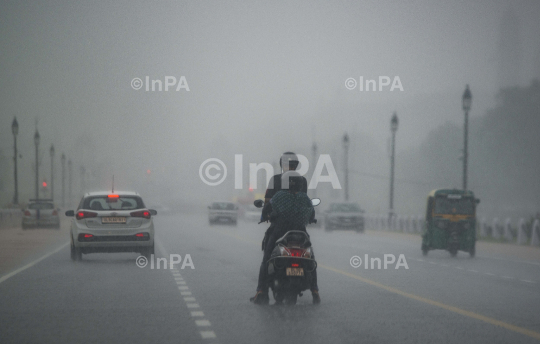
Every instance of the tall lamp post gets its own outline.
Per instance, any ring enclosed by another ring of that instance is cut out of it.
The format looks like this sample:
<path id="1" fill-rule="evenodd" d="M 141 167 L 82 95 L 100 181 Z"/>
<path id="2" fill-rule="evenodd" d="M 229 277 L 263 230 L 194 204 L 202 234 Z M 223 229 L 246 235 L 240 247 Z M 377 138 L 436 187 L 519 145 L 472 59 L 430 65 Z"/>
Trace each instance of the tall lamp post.
<path id="1" fill-rule="evenodd" d="M 345 201 L 349 201 L 349 195 L 348 170 L 348 152 L 350 143 L 348 134 L 346 132 L 343 137 L 344 158 L 345 181 Z"/>
<path id="2" fill-rule="evenodd" d="M 315 168 L 317 159 L 317 150 L 318 148 L 316 143 L 314 141 L 312 147 L 313 158 L 312 162 L 313 168 Z M 314 187 L 313 192 L 313 198 L 317 197 L 316 196 L 316 190 Z"/>
<path id="3" fill-rule="evenodd" d="M 390 189 L 389 212 L 389 220 L 391 220 L 394 215 L 394 206 L 393 202 L 394 194 L 394 182 L 395 160 L 395 138 L 399 123 L 398 118 L 395 111 L 391 119 L 392 144 L 391 145 L 391 159 L 390 182 Z"/>
<path id="4" fill-rule="evenodd" d="M 17 143 L 16 137 L 17 137 L 19 128 L 18 123 L 15 117 L 12 123 L 12 131 L 14 139 L 14 191 L 13 204 L 18 204 L 18 177 L 17 164 L 18 160 Z"/>
<path id="5" fill-rule="evenodd" d="M 39 200 L 39 161 L 38 152 L 39 150 L 40 136 L 38 131 L 37 128 L 34 136 L 35 150 L 35 198 Z"/>
<path id="6" fill-rule="evenodd" d="M 68 202 L 71 207 L 72 201 L 72 164 L 71 159 L 68 159 Z"/>
<path id="7" fill-rule="evenodd" d="M 62 192 L 61 203 L 63 209 L 65 206 L 65 165 L 66 157 L 64 153 L 62 153 L 61 158 L 61 167 L 62 169 L 61 174 Z"/>
<path id="8" fill-rule="evenodd" d="M 54 200 L 54 160 L 55 150 L 53 145 L 52 144 L 50 148 L 51 166 L 51 199 Z"/>
<path id="9" fill-rule="evenodd" d="M 467 185 L 468 163 L 468 119 L 472 101 L 472 95 L 469 88 L 469 85 L 466 85 L 466 89 L 463 94 L 462 99 L 462 106 L 464 113 L 464 137 L 463 160 L 463 190 L 467 190 Z"/>

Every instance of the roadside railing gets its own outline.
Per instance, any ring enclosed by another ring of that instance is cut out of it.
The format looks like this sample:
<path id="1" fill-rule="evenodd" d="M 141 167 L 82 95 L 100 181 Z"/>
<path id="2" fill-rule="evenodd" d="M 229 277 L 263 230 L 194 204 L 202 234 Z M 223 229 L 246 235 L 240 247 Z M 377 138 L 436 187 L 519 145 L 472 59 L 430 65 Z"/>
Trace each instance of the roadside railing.
<path id="1" fill-rule="evenodd" d="M 477 239 L 483 239 L 504 242 L 511 242 L 522 245 L 540 246 L 540 221 L 537 219 L 533 221 L 526 221 L 522 218 L 514 222 L 511 218 L 506 218 L 503 222 L 497 218 L 489 220 L 485 218 L 477 219 Z M 422 233 L 425 227 L 425 220 L 423 216 L 408 216 L 396 215 L 389 219 L 387 215 L 366 215 L 365 220 L 366 228 L 374 230 L 399 232 L 410 233 Z"/>
<path id="2" fill-rule="evenodd" d="M 0 229 L 11 228 L 11 227 L 20 226 L 20 225 L 22 221 L 22 213 L 20 209 L 0 209 Z"/>

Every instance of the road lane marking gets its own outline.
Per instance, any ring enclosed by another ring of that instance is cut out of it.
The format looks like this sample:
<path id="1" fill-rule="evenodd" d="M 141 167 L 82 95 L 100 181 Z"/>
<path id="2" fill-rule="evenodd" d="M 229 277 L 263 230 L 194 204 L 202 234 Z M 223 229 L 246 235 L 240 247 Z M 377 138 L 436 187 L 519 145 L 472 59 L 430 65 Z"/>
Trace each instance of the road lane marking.
<path id="1" fill-rule="evenodd" d="M 216 338 L 214 331 L 201 331 L 200 333 L 202 338 L 205 339 L 211 339 Z"/>
<path id="2" fill-rule="evenodd" d="M 540 333 L 492 318 L 470 311 L 465 310 L 454 306 L 447 305 L 443 303 L 426 298 L 413 294 L 405 292 L 396 288 L 390 287 L 370 279 L 364 278 L 354 274 L 328 266 L 322 264 L 318 264 L 319 267 L 356 279 L 365 283 L 408 298 L 424 303 L 447 310 L 454 313 L 485 322 L 486 323 L 504 328 L 508 330 L 528 336 L 535 339 L 540 340 Z M 236 234 L 231 234 L 224 232 L 219 232 L 239 240 L 249 242 L 253 244 L 259 245 L 259 243 L 241 238 Z M 485 274 L 494 276 L 494 274 L 486 273 Z M 424 260 L 418 259 L 420 261 Z"/>
<path id="3" fill-rule="evenodd" d="M 491 276 L 495 276 L 495 274 L 491 273 L 483 273 L 486 275 Z"/>
<path id="4" fill-rule="evenodd" d="M 192 311 L 191 314 L 192 317 L 203 317 L 204 315 L 205 314 L 201 311 Z"/>
<path id="5" fill-rule="evenodd" d="M 328 266 L 320 264 L 317 265 L 323 268 L 358 280 L 371 285 L 402 296 L 424 303 L 444 309 L 464 316 L 485 322 L 489 324 L 501 327 L 514 332 L 518 333 L 540 340 L 540 333 L 492 318 L 470 311 L 459 308 L 413 294 L 405 292 L 399 289 L 391 287 L 369 279 Z"/>
<path id="6" fill-rule="evenodd" d="M 521 279 L 520 281 L 528 283 L 536 283 L 536 282 L 528 280 Z"/>
<path id="7" fill-rule="evenodd" d="M 190 289 L 186 286 L 178 286 L 178 289 L 181 290 L 188 290 Z"/>
<path id="8" fill-rule="evenodd" d="M 184 297 L 184 301 L 189 302 L 194 302 L 197 300 L 193 297 Z"/>
<path id="9" fill-rule="evenodd" d="M 12 277 L 25 270 L 33 266 L 52 255 L 58 252 L 69 244 L 69 242 L 66 242 L 66 243 L 62 245 L 56 249 L 33 261 L 27 264 L 22 267 L 15 270 L 5 275 L 0 278 L 0 283 L 1 283 Z"/>
<path id="10" fill-rule="evenodd" d="M 200 306 L 196 303 L 188 303 L 187 306 L 189 308 L 200 308 Z"/>
<path id="11" fill-rule="evenodd" d="M 199 326 L 204 327 L 211 326 L 210 322 L 207 320 L 195 320 L 196 325 Z"/>
<path id="12" fill-rule="evenodd" d="M 181 295 L 184 296 L 188 296 L 193 294 L 189 291 L 181 291 Z"/>
<path id="13" fill-rule="evenodd" d="M 479 273 L 478 272 L 477 270 L 468 269 L 467 271 L 475 273 Z"/>

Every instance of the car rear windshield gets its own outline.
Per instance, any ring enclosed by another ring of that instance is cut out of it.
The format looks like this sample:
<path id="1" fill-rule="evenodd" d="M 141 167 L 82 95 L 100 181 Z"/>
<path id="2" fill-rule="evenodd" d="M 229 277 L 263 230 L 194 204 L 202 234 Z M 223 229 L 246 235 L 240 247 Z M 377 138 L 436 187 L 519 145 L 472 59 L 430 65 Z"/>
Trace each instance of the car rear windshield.
<path id="1" fill-rule="evenodd" d="M 359 212 L 360 210 L 359 206 L 355 204 L 332 204 L 330 208 L 330 211 L 333 212 Z"/>
<path id="2" fill-rule="evenodd" d="M 28 205 L 28 209 L 54 209 L 54 204 L 50 203 L 31 203 Z"/>
<path id="3" fill-rule="evenodd" d="M 87 209 L 99 211 L 100 210 L 129 210 L 145 208 L 145 206 L 141 198 L 137 196 L 121 196 L 121 195 L 117 198 L 110 198 L 106 195 L 102 196 L 92 196 L 85 198 L 83 204 L 82 208 Z"/>
<path id="4" fill-rule="evenodd" d="M 214 202 L 211 207 L 212 209 L 225 210 L 234 210 L 234 208 L 235 208 L 233 203 L 221 202 Z"/>

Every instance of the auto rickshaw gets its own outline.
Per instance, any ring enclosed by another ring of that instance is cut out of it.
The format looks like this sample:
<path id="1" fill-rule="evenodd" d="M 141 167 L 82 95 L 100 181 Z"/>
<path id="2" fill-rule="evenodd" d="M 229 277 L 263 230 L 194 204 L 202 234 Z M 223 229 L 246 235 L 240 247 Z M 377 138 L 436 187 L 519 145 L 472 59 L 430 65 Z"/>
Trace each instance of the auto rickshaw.
<path id="1" fill-rule="evenodd" d="M 448 250 L 453 258 L 459 250 L 467 252 L 473 258 L 475 254 L 476 232 L 476 207 L 480 200 L 476 199 L 472 191 L 452 189 L 438 189 L 430 192 L 427 201 L 426 221 L 422 238 L 422 252 L 425 257 L 429 250 L 439 249 Z"/>

